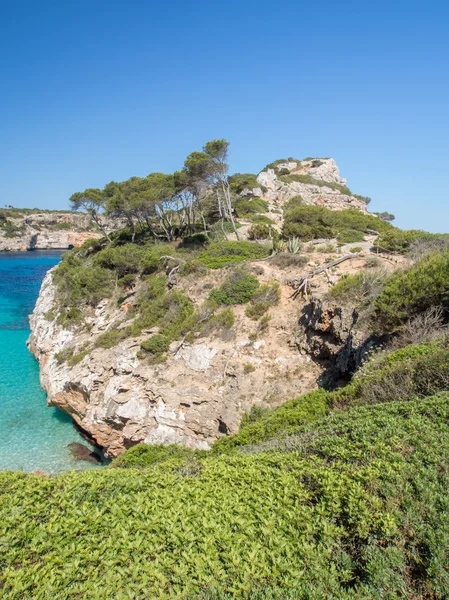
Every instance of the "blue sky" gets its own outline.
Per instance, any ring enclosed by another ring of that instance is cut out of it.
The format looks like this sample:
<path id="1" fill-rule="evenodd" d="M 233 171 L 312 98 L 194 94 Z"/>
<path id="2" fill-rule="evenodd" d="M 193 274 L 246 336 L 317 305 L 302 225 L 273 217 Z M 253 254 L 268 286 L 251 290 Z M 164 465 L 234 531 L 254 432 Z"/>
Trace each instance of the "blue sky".
<path id="1" fill-rule="evenodd" d="M 449 232 L 449 7 L 447 2 L 383 1 L 289 1 L 277 4 L 263 0 L 215 2 L 195 1 L 156 2 L 136 0 L 0 0 L 0 149 L 1 205 L 65 208 L 71 192 L 154 171 L 170 172 L 180 167 L 186 155 L 209 139 L 225 136 L 231 143 L 231 171 L 257 172 L 272 160 L 283 157 L 332 156 L 354 192 L 372 197 L 371 210 L 386 210 L 395 213 L 397 226 Z"/>

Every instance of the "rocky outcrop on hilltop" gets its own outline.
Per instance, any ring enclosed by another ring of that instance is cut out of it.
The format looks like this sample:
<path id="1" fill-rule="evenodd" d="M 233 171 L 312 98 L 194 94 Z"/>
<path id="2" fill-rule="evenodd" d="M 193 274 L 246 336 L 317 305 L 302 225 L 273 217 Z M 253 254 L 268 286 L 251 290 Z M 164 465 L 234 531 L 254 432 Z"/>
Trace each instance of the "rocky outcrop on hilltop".
<path id="1" fill-rule="evenodd" d="M 304 204 L 322 206 L 333 210 L 354 209 L 366 212 L 367 203 L 369 199 L 352 194 L 346 185 L 346 180 L 340 176 L 338 167 L 333 159 L 311 159 L 299 161 L 295 160 L 278 161 L 261 172 L 256 179 L 260 187 L 249 191 L 252 195 L 261 197 L 271 203 L 284 204 L 292 198 L 299 195 L 303 200 Z"/>
<path id="2" fill-rule="evenodd" d="M 49 404 L 61 408 L 111 456 L 115 456 L 136 443 L 163 444 L 178 443 L 197 448 L 206 448 L 220 436 L 237 431 L 242 415 L 255 405 L 265 407 L 274 406 L 313 388 L 326 366 L 323 361 L 333 361 L 341 373 L 350 371 L 354 353 L 362 342 L 355 332 L 356 315 L 340 307 L 328 307 L 323 298 L 331 280 L 335 282 L 349 267 L 345 264 L 325 280 L 323 290 L 315 288 L 318 282 L 313 282 L 313 298 L 301 314 L 303 300 L 292 300 L 287 278 L 303 275 L 304 261 L 289 261 L 289 274 L 273 261 L 265 259 L 261 262 L 246 261 L 246 266 L 256 272 L 261 284 L 276 281 L 281 285 L 281 303 L 270 309 L 270 314 L 263 327 L 245 314 L 245 306 L 234 304 L 235 324 L 228 328 L 195 333 L 171 343 L 165 362 L 154 363 L 138 354 L 142 344 L 161 332 L 158 327 L 116 337 L 110 346 L 99 341 L 105 334 L 129 330 L 135 305 L 145 281 L 133 281 L 124 298 L 117 291 L 109 298 L 99 302 L 95 309 L 83 306 L 83 328 L 66 330 L 56 317 L 57 293 L 51 272 L 45 277 L 36 307 L 30 320 L 32 333 L 28 345 L 40 363 L 42 387 L 47 391 Z M 305 204 L 321 205 L 334 210 L 351 208 L 366 212 L 366 200 L 351 194 L 332 159 L 278 161 L 261 172 L 256 180 L 261 187 L 239 191 L 242 197 L 261 197 L 267 201 L 268 211 L 264 214 L 281 230 L 283 218 L 282 205 L 292 197 L 300 195 Z M 168 290 L 173 285 L 197 308 L 205 303 L 212 289 L 220 286 L 233 268 L 212 269 L 201 275 L 180 275 L 179 265 L 174 268 L 176 282 L 167 277 Z M 311 268 L 329 261 L 329 257 L 309 244 L 307 259 Z M 370 253 L 372 237 L 366 235 L 359 250 Z M 244 231 L 251 226 L 249 222 L 239 229 L 240 240 L 245 238 Z M 340 246 L 344 251 L 353 252 L 350 246 Z M 365 265 L 361 257 L 359 266 Z"/>
<path id="3" fill-rule="evenodd" d="M 197 448 L 206 448 L 221 435 L 237 432 L 242 414 L 248 411 L 254 404 L 267 407 L 277 405 L 296 395 L 314 388 L 320 370 L 308 356 L 299 353 L 295 343 L 299 304 L 288 299 L 291 290 L 284 284 L 281 302 L 272 312 L 267 331 L 258 332 L 258 324 L 247 317 L 243 306 L 235 307 L 236 321 L 231 330 L 221 331 L 189 341 L 183 340 L 172 343 L 166 363 L 152 364 L 137 357 L 141 342 L 154 332 L 145 330 L 143 337 L 126 339 L 111 349 L 95 347 L 95 340 L 106 331 L 124 326 L 135 298 L 134 293 L 118 308 L 115 300 L 103 300 L 92 313 L 86 316 L 86 329 L 76 332 L 64 329 L 50 316 L 55 302 L 55 289 L 51 270 L 44 280 L 36 307 L 30 319 L 32 333 L 28 346 L 40 363 L 41 383 L 48 395 L 48 403 L 63 410 L 111 456 L 116 456 L 128 447 L 140 442 L 155 444 L 178 443 Z M 220 271 L 201 279 L 187 278 L 178 282 L 182 290 L 198 303 L 206 299 L 212 285 L 226 275 Z M 259 280 L 285 279 L 283 274 L 264 264 Z M 61 354 L 70 353 L 72 360 L 61 360 Z M 87 346 L 93 349 L 86 353 Z"/>
<path id="4" fill-rule="evenodd" d="M 68 249 L 72 247 L 82 245 L 87 239 L 98 238 L 103 236 L 87 213 L 18 211 L 14 209 L 9 211 L 4 209 L 0 217 L 0 251 L 16 251 L 62 249 Z M 112 230 L 117 226 L 112 220 L 104 219 L 105 226 L 108 230 Z"/>

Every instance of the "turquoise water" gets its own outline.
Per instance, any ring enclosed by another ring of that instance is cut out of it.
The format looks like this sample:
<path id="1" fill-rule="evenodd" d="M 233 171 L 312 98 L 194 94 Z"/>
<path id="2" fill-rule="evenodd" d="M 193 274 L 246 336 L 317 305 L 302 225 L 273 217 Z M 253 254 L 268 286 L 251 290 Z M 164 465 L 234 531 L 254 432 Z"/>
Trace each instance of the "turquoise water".
<path id="1" fill-rule="evenodd" d="M 7 469 L 29 471 L 39 468 L 51 473 L 55 473 L 70 469 L 99 468 L 88 462 L 77 462 L 66 447 L 69 442 L 80 442 L 88 445 L 74 428 L 70 417 L 56 408 L 47 407 L 45 392 L 40 388 L 38 363 L 27 349 L 26 342 L 29 332 L 28 316 L 33 310 L 42 280 L 48 270 L 59 262 L 61 252 L 44 252 L 12 253 L 0 254 L 0 470 Z"/>

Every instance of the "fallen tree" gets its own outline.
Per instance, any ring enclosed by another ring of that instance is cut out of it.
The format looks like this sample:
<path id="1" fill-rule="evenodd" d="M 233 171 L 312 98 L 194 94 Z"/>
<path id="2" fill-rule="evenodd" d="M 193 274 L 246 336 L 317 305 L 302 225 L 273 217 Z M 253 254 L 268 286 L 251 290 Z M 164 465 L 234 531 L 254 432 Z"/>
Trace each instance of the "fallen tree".
<path id="1" fill-rule="evenodd" d="M 360 257 L 361 253 L 358 253 L 353 253 L 345 255 L 326 264 L 322 265 L 313 271 L 302 276 L 301 277 L 287 280 L 287 284 L 291 287 L 295 289 L 294 293 L 289 297 L 295 300 L 301 293 L 308 300 L 310 286 L 309 281 L 315 276 L 321 273 L 326 272 L 331 268 L 347 260 Z"/>

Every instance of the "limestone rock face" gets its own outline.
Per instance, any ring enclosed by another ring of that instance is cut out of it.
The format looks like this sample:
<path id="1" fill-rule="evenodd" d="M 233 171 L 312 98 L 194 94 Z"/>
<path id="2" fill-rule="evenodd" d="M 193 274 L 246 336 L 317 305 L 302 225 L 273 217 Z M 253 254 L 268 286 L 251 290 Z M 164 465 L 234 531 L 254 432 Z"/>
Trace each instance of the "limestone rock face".
<path id="1" fill-rule="evenodd" d="M 103 236 L 91 219 L 90 215 L 83 213 L 44 212 L 25 214 L 18 216 L 7 217 L 8 227 L 3 226 L 0 220 L 0 251 L 23 251 L 32 250 L 65 249 L 81 245 L 88 239 L 97 239 Z M 104 225 L 107 230 L 111 231 L 118 226 L 111 219 L 103 218 Z"/>
<path id="2" fill-rule="evenodd" d="M 136 443 L 162 444 L 179 443 L 190 447 L 207 449 L 214 440 L 225 434 L 236 432 L 242 415 L 254 404 L 274 406 L 315 387 L 319 369 L 308 356 L 302 356 L 295 345 L 292 331 L 297 326 L 298 305 L 288 300 L 291 289 L 284 287 L 280 305 L 273 310 L 267 334 L 256 339 L 251 335 L 258 325 L 244 315 L 244 307 L 235 307 L 236 322 L 232 330 L 223 335 L 211 334 L 188 343 L 182 340 L 172 343 L 167 361 L 156 365 L 136 356 L 141 342 L 154 332 L 146 331 L 141 338 L 127 338 L 112 349 L 95 347 L 95 338 L 112 326 L 117 327 L 127 319 L 127 313 L 117 308 L 116 301 L 102 301 L 91 315 L 87 315 L 87 328 L 76 332 L 65 330 L 48 316 L 54 306 L 55 290 L 51 270 L 44 279 L 38 300 L 30 321 L 32 333 L 28 345 L 40 363 L 41 384 L 48 394 L 48 404 L 63 409 L 104 449 L 107 456 L 115 456 Z M 194 302 L 201 302 L 208 296 L 211 282 L 193 280 L 182 289 Z M 75 364 L 60 360 L 59 352 L 72 348 L 75 355 L 81 352 L 89 344 L 90 352 Z M 261 281 L 272 279 L 275 274 L 266 266 L 266 273 L 260 277 Z M 225 275 L 214 273 L 210 277 L 218 278 Z"/>
<path id="3" fill-rule="evenodd" d="M 346 179 L 340 177 L 339 170 L 334 160 L 330 159 L 313 159 L 301 161 L 289 161 L 277 164 L 275 168 L 267 168 L 258 175 L 257 180 L 261 187 L 253 190 L 254 196 L 259 196 L 272 203 L 284 204 L 293 197 L 299 195 L 303 198 L 304 204 L 324 206 L 332 210 L 341 210 L 350 208 L 366 212 L 366 203 L 361 199 L 346 193 L 335 186 L 346 186 Z M 301 181 L 295 181 L 295 175 L 312 177 L 312 183 L 305 183 Z M 287 177 L 285 181 L 277 173 L 287 171 L 292 177 Z M 315 184 L 313 180 L 320 182 Z M 324 186 L 326 182 L 330 185 Z"/>

